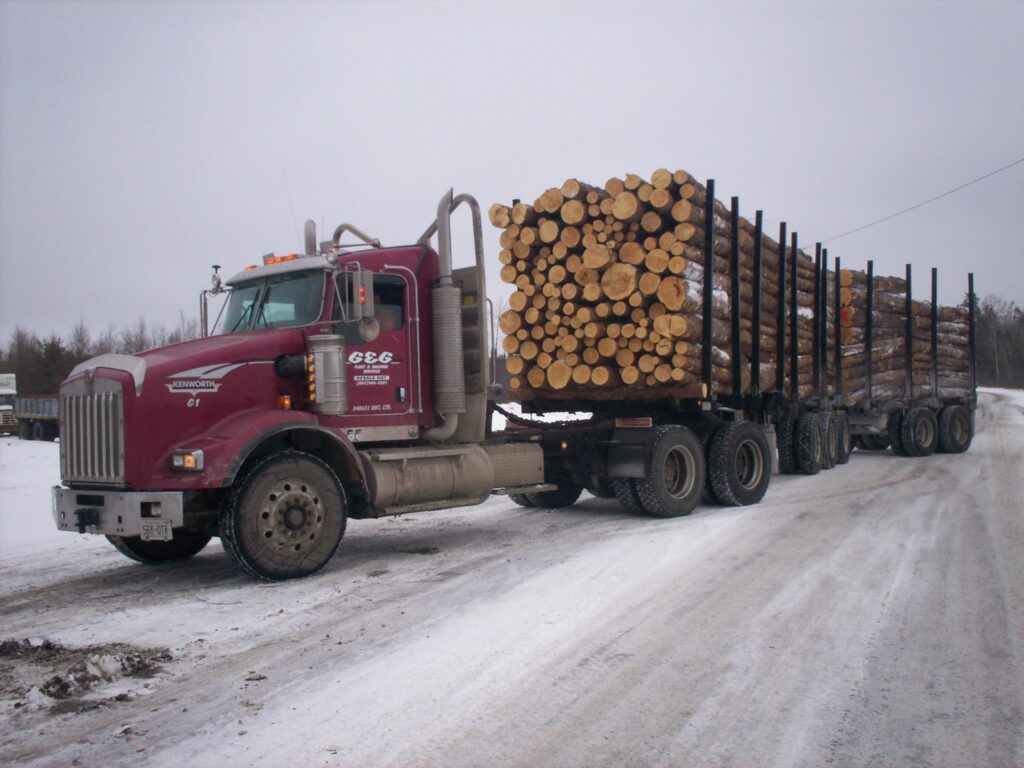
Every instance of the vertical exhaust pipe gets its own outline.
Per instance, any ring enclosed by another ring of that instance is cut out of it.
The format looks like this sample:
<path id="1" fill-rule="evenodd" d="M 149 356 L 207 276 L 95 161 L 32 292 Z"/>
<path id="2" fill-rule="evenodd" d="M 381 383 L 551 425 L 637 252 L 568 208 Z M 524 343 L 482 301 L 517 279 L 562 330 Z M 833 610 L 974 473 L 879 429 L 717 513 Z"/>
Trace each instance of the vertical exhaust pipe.
<path id="1" fill-rule="evenodd" d="M 439 264 L 439 283 L 432 291 L 434 328 L 433 341 L 435 392 L 436 407 L 443 420 L 441 425 L 423 431 L 422 436 L 428 440 L 439 442 L 450 439 L 457 429 L 459 414 L 466 412 L 466 396 L 462 324 L 462 297 L 460 288 L 454 284 L 452 276 L 452 260 L 450 214 L 454 199 L 453 190 L 449 189 L 438 204 L 436 223 L 437 227 Z"/>
<path id="2" fill-rule="evenodd" d="M 310 219 L 305 221 L 304 230 L 304 251 L 307 256 L 315 255 L 317 253 L 316 230 L 316 222 Z"/>

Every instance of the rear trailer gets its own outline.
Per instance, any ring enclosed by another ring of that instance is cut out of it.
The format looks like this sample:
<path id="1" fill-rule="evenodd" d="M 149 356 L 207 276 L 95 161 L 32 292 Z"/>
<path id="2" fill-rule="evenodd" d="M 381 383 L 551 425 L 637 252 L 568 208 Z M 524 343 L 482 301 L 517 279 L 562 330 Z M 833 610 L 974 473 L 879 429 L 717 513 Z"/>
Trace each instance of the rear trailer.
<path id="1" fill-rule="evenodd" d="M 843 269 L 838 256 L 828 270 L 828 250 L 817 242 L 813 261 L 799 248 L 798 235 L 781 223 L 777 243 L 764 236 L 762 211 L 757 211 L 753 224 L 739 216 L 739 198 L 733 197 L 728 211 L 714 197 L 715 180 L 705 183 L 701 221 L 715 223 L 704 227 L 699 317 L 701 329 L 699 377 L 640 388 L 629 383 L 599 388 L 546 386 L 517 360 L 511 394 L 527 415 L 582 410 L 594 414 L 587 432 L 577 425 L 527 422 L 545 446 L 547 480 L 565 490 L 557 500 L 575 499 L 582 487 L 601 497 L 615 496 L 628 511 L 668 517 L 689 514 L 700 501 L 733 505 L 757 503 L 766 492 L 771 472 L 811 474 L 848 462 L 855 446 L 873 450 L 890 433 L 900 436 L 892 447 L 899 455 L 918 456 L 937 450 L 959 452 L 969 447 L 974 408 L 973 275 L 966 311 L 963 370 L 956 370 L 958 354 L 939 344 L 942 314 L 962 310 L 937 306 L 937 270 L 933 270 L 931 304 L 913 303 L 908 265 L 903 309 L 905 392 L 872 392 L 872 263 L 868 261 L 866 352 L 863 338 L 852 344 L 850 283 L 863 274 Z M 723 287 L 728 308 L 727 339 L 720 335 Z M 930 313 L 929 340 L 925 350 L 920 317 L 925 308 Z M 526 506 L 538 506 L 542 499 L 516 494 L 513 499 Z M 867 387 L 851 389 L 866 365 Z M 767 313 L 764 298 L 765 284 L 773 285 Z M 765 269 L 765 247 L 773 262 Z M 950 388 L 963 377 L 963 389 Z"/>

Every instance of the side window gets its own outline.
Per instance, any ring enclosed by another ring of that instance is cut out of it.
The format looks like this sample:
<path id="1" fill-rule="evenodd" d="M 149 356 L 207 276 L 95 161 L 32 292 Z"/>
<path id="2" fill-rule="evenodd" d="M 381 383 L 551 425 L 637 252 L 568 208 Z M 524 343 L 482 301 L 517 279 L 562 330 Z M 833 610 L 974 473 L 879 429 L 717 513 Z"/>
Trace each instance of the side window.
<path id="1" fill-rule="evenodd" d="M 380 325 L 382 331 L 400 331 L 405 325 L 405 281 L 401 277 L 383 274 L 376 274 L 373 279 L 374 291 L 374 315 Z M 339 321 L 352 315 L 350 300 L 345 294 L 345 286 L 343 272 L 336 276 L 336 292 L 332 320 Z"/>
<path id="2" fill-rule="evenodd" d="M 379 323 L 382 331 L 396 331 L 402 329 L 405 323 L 404 300 L 404 293 L 405 281 L 400 277 L 385 275 L 376 275 L 374 279 L 375 316 Z"/>

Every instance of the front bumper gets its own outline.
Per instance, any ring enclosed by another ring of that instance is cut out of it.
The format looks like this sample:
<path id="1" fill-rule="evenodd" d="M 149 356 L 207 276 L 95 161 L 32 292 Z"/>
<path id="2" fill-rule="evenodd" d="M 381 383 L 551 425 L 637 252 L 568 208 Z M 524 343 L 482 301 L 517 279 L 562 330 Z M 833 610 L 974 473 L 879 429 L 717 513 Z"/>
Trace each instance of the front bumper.
<path id="1" fill-rule="evenodd" d="M 171 529 L 184 527 L 183 494 L 179 492 L 141 492 L 84 490 L 74 490 L 54 485 L 52 514 L 59 530 L 130 537 L 139 536 L 148 540 L 171 540 Z"/>

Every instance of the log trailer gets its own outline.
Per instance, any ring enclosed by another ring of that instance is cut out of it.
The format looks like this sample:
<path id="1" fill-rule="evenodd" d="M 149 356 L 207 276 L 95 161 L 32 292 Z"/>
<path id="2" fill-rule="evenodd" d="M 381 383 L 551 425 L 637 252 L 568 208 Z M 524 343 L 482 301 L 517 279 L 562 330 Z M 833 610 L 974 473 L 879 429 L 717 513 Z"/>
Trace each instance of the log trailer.
<path id="1" fill-rule="evenodd" d="M 317 243 L 315 223 L 306 222 L 304 253 L 267 257 L 226 281 L 230 289 L 217 334 L 133 355 L 104 354 L 77 366 L 60 388 L 60 457 L 62 485 L 53 488 L 53 515 L 60 530 L 105 535 L 122 554 L 141 563 L 189 559 L 217 535 L 228 552 L 252 575 L 272 581 L 305 576 L 320 570 L 337 551 L 349 520 L 479 504 L 499 492 L 524 506 L 561 507 L 573 504 L 584 490 L 618 499 L 629 512 L 664 517 L 688 515 L 702 499 L 727 504 L 754 504 L 764 497 L 778 454 L 782 471 L 812 472 L 848 457 L 853 434 L 887 435 L 895 414 L 906 414 L 896 435 L 914 447 L 919 434 L 912 414 L 927 410 L 943 419 L 951 407 L 964 409 L 969 444 L 973 401 L 871 400 L 848 412 L 838 394 L 802 398 L 786 391 L 780 355 L 777 392 L 718 392 L 711 371 L 712 340 L 706 336 L 702 379 L 688 392 L 668 391 L 657 399 L 522 398 L 524 415 L 513 414 L 496 403 L 502 389 L 494 383 L 495 356 L 490 333 L 480 208 L 472 197 L 448 192 L 439 202 L 436 218 L 414 245 L 387 247 L 349 223 L 338 227 L 329 241 Z M 453 269 L 450 216 L 463 205 L 472 216 L 475 264 Z M 592 413 L 584 422 L 540 423 L 529 414 L 568 410 Z M 825 269 L 820 270 L 821 297 L 815 313 L 825 329 Z M 509 429 L 491 430 L 495 410 L 508 416 Z M 710 269 L 704 309 L 707 333 L 711 330 Z M 730 298 L 735 324 L 739 323 L 738 288 Z M 825 369 L 816 353 L 816 378 Z"/>

